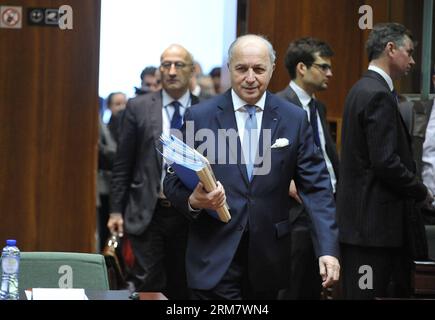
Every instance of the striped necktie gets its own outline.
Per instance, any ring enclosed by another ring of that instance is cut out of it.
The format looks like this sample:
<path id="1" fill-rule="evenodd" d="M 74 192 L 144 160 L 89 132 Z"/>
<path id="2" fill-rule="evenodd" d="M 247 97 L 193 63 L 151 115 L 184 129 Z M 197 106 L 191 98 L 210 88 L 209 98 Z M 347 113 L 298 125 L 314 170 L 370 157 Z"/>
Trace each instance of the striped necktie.
<path id="1" fill-rule="evenodd" d="M 245 109 L 248 113 L 247 119 L 245 123 L 245 128 L 243 142 L 243 150 L 246 164 L 247 174 L 250 182 L 252 180 L 252 176 L 254 167 L 255 158 L 258 141 L 257 134 L 256 129 L 257 131 L 256 107 L 255 105 L 245 105 Z"/>
<path id="2" fill-rule="evenodd" d="M 171 104 L 174 108 L 174 112 L 171 121 L 170 128 L 173 129 L 180 129 L 182 126 L 182 118 L 180 112 L 180 108 L 181 104 L 176 100 L 174 100 Z"/>
<path id="3" fill-rule="evenodd" d="M 316 104 L 314 99 L 311 99 L 308 105 L 309 106 L 310 114 L 310 122 L 313 132 L 314 141 L 317 147 L 319 148 L 321 147 L 320 142 L 319 132 L 318 128 L 317 111 Z"/>

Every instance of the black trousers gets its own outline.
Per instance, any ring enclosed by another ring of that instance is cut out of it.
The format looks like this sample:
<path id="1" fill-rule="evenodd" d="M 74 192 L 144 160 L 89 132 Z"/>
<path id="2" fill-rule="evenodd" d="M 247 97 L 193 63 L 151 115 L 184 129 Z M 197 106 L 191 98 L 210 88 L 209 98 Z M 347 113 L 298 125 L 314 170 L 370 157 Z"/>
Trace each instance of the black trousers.
<path id="1" fill-rule="evenodd" d="M 127 280 L 133 282 L 136 291 L 156 291 L 164 293 L 170 299 L 180 300 L 188 298 L 185 267 L 185 256 L 187 236 L 188 221 L 183 215 L 172 207 L 163 207 L 158 203 L 150 224 L 144 233 L 139 236 L 128 234 L 135 257 L 135 263 L 131 274 Z"/>
<path id="2" fill-rule="evenodd" d="M 410 285 L 411 269 L 411 260 L 408 255 L 408 251 L 403 248 L 364 247 L 346 244 L 341 244 L 342 261 L 342 287 L 344 299 L 370 299 L 386 297 L 391 298 L 408 298 L 411 293 Z"/>
<path id="3" fill-rule="evenodd" d="M 239 244 L 238 248 L 228 269 L 217 285 L 212 290 L 206 290 L 190 289 L 190 298 L 194 300 L 272 300 L 277 298 L 277 291 L 263 292 L 255 292 L 252 288 L 251 282 L 249 278 L 248 253 L 249 232 L 245 232 Z"/>
<path id="4" fill-rule="evenodd" d="M 321 285 L 322 281 L 319 272 L 319 264 L 318 259 L 315 254 L 311 236 L 310 228 L 304 224 L 300 225 L 294 225 L 291 232 L 291 266 L 290 279 L 288 288 L 284 289 L 279 292 L 279 300 L 320 300 L 322 288 Z"/>

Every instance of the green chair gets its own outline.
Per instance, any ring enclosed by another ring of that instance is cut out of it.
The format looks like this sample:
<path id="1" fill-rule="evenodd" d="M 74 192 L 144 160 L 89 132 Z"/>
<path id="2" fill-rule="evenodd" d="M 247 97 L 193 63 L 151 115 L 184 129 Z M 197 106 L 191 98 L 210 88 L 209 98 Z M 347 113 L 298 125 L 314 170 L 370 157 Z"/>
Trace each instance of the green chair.
<path id="1" fill-rule="evenodd" d="M 21 252 L 21 257 L 19 275 L 19 285 L 20 291 L 30 288 L 80 288 L 96 290 L 109 290 L 109 284 L 107 270 L 104 257 L 98 254 L 59 252 Z"/>

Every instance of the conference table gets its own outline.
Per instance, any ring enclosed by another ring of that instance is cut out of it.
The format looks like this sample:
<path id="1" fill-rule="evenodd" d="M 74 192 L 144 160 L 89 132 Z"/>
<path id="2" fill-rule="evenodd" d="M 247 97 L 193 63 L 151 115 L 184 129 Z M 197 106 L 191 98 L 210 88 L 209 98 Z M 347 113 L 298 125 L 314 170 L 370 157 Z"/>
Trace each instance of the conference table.
<path id="1" fill-rule="evenodd" d="M 168 300 L 166 296 L 159 292 L 136 292 L 132 294 L 129 290 L 111 290 L 103 291 L 89 290 L 85 290 L 87 297 L 91 300 Z"/>
<path id="2" fill-rule="evenodd" d="M 166 296 L 159 292 L 136 292 L 132 294 L 129 290 L 93 290 L 85 289 L 85 293 L 89 300 L 168 300 Z M 24 291 L 20 291 L 20 300 L 27 300 L 26 295 L 25 297 Z"/>

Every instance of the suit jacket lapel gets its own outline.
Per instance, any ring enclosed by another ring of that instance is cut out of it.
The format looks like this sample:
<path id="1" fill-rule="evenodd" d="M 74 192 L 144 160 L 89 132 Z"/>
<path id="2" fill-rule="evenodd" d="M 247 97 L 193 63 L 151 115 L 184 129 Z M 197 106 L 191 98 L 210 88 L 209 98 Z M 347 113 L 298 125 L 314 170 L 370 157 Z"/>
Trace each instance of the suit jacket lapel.
<path id="1" fill-rule="evenodd" d="M 365 76 L 376 79 L 377 80 L 383 85 L 390 94 L 390 95 L 394 101 L 397 101 L 395 96 L 394 95 L 391 91 L 386 81 L 381 75 L 374 71 L 370 70 L 369 70 L 363 75 Z M 401 123 L 405 132 L 406 138 L 407 136 L 408 144 L 409 148 L 411 148 L 412 143 L 412 139 L 406 124 L 399 110 L 397 103 L 396 102 L 396 107 L 400 120 Z"/>
<path id="2" fill-rule="evenodd" d="M 269 147 L 268 150 L 263 150 L 263 146 L 264 132 L 266 130 L 270 130 L 271 135 L 270 133 L 271 141 L 265 146 L 269 145 L 270 146 L 276 139 L 275 135 L 276 129 L 281 118 L 277 110 L 277 103 L 272 97 L 268 91 L 267 93 L 264 110 L 263 111 L 262 123 L 258 145 L 257 159 L 256 159 L 255 163 L 259 163 L 260 168 L 264 164 L 259 162 L 258 156 L 266 157 L 265 153 L 271 152 Z M 251 182 L 256 178 L 255 173 Z"/>
<path id="3" fill-rule="evenodd" d="M 287 99 L 288 100 L 293 103 L 302 108 L 303 107 L 302 104 L 297 95 L 294 91 L 290 86 L 287 86 L 286 90 L 285 88 L 285 95 Z"/>
<path id="4" fill-rule="evenodd" d="M 237 133 L 238 129 L 235 117 L 234 108 L 231 95 L 231 89 L 225 93 L 224 99 L 222 99 L 222 103 L 218 105 L 219 111 L 216 116 L 219 128 L 226 129 L 234 129 Z M 229 159 L 233 159 L 237 160 L 237 164 L 244 181 L 247 186 L 249 183 L 245 165 L 241 163 L 242 156 L 242 151 L 240 137 L 237 137 L 237 144 L 235 147 L 233 143 L 229 143 L 228 137 L 226 143 L 228 152 L 232 154 L 229 155 Z"/>

